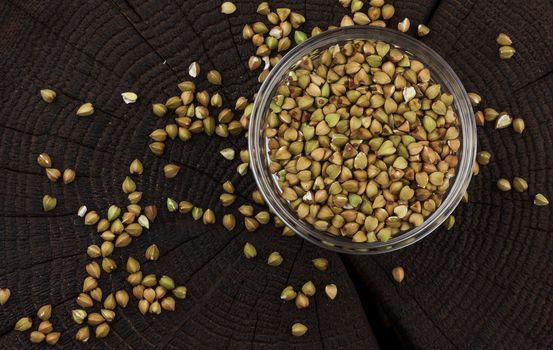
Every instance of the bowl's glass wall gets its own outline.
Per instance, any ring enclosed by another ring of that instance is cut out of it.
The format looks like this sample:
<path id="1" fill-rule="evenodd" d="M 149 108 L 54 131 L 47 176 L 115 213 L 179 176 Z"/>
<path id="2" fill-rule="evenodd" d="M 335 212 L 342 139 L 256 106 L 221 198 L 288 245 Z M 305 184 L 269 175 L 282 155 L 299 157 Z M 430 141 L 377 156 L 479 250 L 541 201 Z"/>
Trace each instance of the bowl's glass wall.
<path id="1" fill-rule="evenodd" d="M 471 106 L 467 94 L 458 77 L 447 63 L 433 50 L 416 40 L 404 34 L 384 28 L 353 26 L 324 32 L 306 41 L 292 50 L 274 67 L 258 92 L 250 120 L 248 136 L 251 169 L 260 191 L 271 209 L 293 231 L 311 242 L 329 249 L 350 254 L 376 254 L 396 250 L 416 242 L 436 229 L 453 211 L 461 199 L 469 184 L 476 152 L 476 127 Z M 266 140 L 263 134 L 270 103 L 278 87 L 303 56 L 310 54 L 316 55 L 328 47 L 356 39 L 385 41 L 405 51 L 425 64 L 431 71 L 433 79 L 442 85 L 442 91 L 448 92 L 454 96 L 454 109 L 459 116 L 461 148 L 458 154 L 459 162 L 456 175 L 451 179 L 450 188 L 442 203 L 432 215 L 427 218 L 421 226 L 399 234 L 386 242 L 364 243 L 356 243 L 345 237 L 334 237 L 315 229 L 308 223 L 297 218 L 296 213 L 280 195 L 278 185 L 267 167 L 269 163 Z"/>

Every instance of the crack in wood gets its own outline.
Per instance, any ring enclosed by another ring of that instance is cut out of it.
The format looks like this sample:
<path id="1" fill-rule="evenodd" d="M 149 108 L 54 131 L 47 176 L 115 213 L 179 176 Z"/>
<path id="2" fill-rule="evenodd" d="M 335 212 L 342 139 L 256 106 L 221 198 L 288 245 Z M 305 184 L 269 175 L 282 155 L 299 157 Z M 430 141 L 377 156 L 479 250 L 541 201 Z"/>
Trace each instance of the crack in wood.
<path id="1" fill-rule="evenodd" d="M 539 76 L 531 81 L 528 82 L 519 87 L 515 88 L 513 91 L 514 94 L 516 94 L 522 90 L 527 88 L 530 86 L 541 82 L 541 81 L 553 76 L 553 70 L 544 73 Z"/>
<path id="2" fill-rule="evenodd" d="M 442 4 L 443 0 L 433 0 L 432 4 L 429 11 L 426 14 L 422 22 L 426 25 L 428 25 L 431 21 L 434 15 L 440 6 Z"/>
<path id="3" fill-rule="evenodd" d="M 124 2 L 131 10 L 139 19 L 140 21 L 144 21 L 143 17 L 141 15 L 130 2 L 129 0 L 123 0 Z"/>
<path id="4" fill-rule="evenodd" d="M 229 16 L 225 16 L 228 24 L 228 28 L 232 41 L 234 47 L 239 58 L 243 68 L 246 75 L 248 75 L 249 79 L 253 79 L 252 73 L 247 67 L 247 66 L 241 54 L 237 44 L 233 33 L 232 32 L 232 26 L 230 22 Z"/>
<path id="5" fill-rule="evenodd" d="M 134 30 L 143 40 L 150 48 L 160 59 L 163 64 L 168 67 L 173 74 L 177 81 L 180 81 L 178 75 L 167 61 L 161 54 L 144 36 L 141 32 L 135 25 L 133 22 L 117 3 L 113 0 L 109 1 L 118 9 L 120 13 L 126 20 Z M 139 17 L 141 20 L 142 18 L 140 15 Z M 134 12 L 134 8 L 130 7 L 132 8 Z"/>
<path id="6" fill-rule="evenodd" d="M 60 260 L 86 255 L 84 252 L 79 252 L 77 253 L 68 255 L 60 256 L 53 257 L 47 260 L 40 261 L 36 262 L 33 262 L 33 264 L 25 267 L 19 267 L 15 270 L 8 271 L 5 273 L 0 275 L 0 279 L 4 279 L 7 276 L 12 274 L 16 272 L 25 271 L 42 265 Z"/>

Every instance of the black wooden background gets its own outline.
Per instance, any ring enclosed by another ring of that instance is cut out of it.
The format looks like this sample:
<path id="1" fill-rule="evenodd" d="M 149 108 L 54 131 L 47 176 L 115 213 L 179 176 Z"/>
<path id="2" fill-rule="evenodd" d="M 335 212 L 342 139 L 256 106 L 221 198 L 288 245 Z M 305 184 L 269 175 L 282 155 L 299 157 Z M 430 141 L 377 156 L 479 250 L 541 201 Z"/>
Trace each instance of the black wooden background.
<path id="1" fill-rule="evenodd" d="M 128 254 L 142 259 L 146 247 L 155 241 L 161 248 L 161 260 L 144 264 L 147 273 L 168 274 L 189 287 L 189 298 L 178 302 L 176 312 L 141 316 L 134 300 L 118 316 L 107 339 L 92 339 L 85 347 L 97 348 L 282 349 L 358 349 L 399 348 L 541 349 L 553 347 L 553 206 L 539 208 L 532 206 L 533 193 L 541 192 L 553 197 L 553 58 L 553 6 L 550 1 L 398 0 L 393 24 L 409 16 L 413 28 L 424 22 L 433 30 L 423 41 L 444 56 L 468 88 L 483 95 L 483 104 L 525 119 L 528 130 L 521 136 L 509 129 L 496 131 L 491 124 L 479 129 L 479 148 L 492 151 L 493 160 L 470 185 L 470 202 L 459 206 L 453 231 L 438 230 L 425 240 L 400 252 L 374 257 L 341 256 L 315 247 L 298 237 L 280 237 L 280 231 L 268 224 L 252 235 L 240 225 L 230 234 L 219 225 L 205 226 L 184 215 L 167 213 L 164 198 L 187 199 L 205 208 L 212 207 L 220 220 L 224 211 L 217 201 L 223 181 L 232 180 L 240 195 L 239 202 L 246 202 L 255 186 L 252 176 L 240 177 L 234 170 L 239 161 L 225 162 L 218 153 L 223 147 L 246 148 L 245 139 L 196 136 L 189 143 L 171 142 L 163 158 L 154 157 L 147 148 L 149 131 L 167 122 L 152 115 L 149 106 L 177 93 L 176 84 L 187 78 L 187 66 L 194 60 L 201 64 L 203 72 L 215 68 L 222 72 L 224 102 L 232 106 L 236 98 L 256 92 L 256 75 L 245 68 L 254 47 L 241 38 L 242 25 L 263 19 L 255 11 L 258 1 L 236 0 L 238 12 L 228 17 L 219 12 L 220 1 L 173 0 L 98 0 L 82 1 L 2 0 L 0 8 L 0 286 L 12 289 L 12 299 L 0 309 L 0 348 L 30 349 L 28 335 L 11 330 L 19 317 L 34 314 L 41 304 L 54 304 L 53 326 L 62 332 L 59 348 L 75 348 L 75 326 L 69 316 L 85 273 L 86 247 L 100 237 L 75 214 L 81 204 L 104 213 L 109 205 L 127 203 L 119 187 L 133 158 L 143 159 L 146 172 L 136 180 L 145 204 L 156 203 L 162 210 L 151 230 L 114 256 L 121 267 Z M 334 0 L 277 1 L 307 16 L 305 31 L 338 23 L 345 10 Z M 292 303 L 282 303 L 277 296 L 286 284 L 298 286 L 312 278 L 320 289 L 307 310 L 297 310 Z M 71 185 L 51 184 L 36 163 L 37 154 L 49 152 L 57 168 L 75 167 L 78 179 Z M 528 178 L 528 193 L 500 193 L 493 184 L 499 176 Z M 512 60 L 500 61 L 495 36 L 502 31 L 512 36 L 517 52 Z M 76 118 L 75 109 L 82 101 L 93 101 L 97 112 L 90 118 Z M 47 214 L 41 210 L 41 197 L 47 193 L 58 196 L 58 208 Z M 169 161 L 182 165 L 181 173 L 174 179 L 164 179 L 161 168 Z M 245 261 L 240 250 L 246 240 L 255 244 L 259 254 L 254 261 Z M 125 287 L 121 271 L 102 282 L 105 291 Z M 44 104 L 37 91 L 49 86 L 59 93 L 55 104 Z M 301 339 L 290 336 L 290 324 L 303 321 L 310 331 Z M 322 256 L 330 258 L 328 272 L 314 271 L 309 260 Z M 273 249 L 282 252 L 284 263 L 275 269 L 264 262 Z M 139 103 L 124 106 L 119 93 L 132 90 L 139 94 Z M 326 283 L 338 284 L 338 299 L 329 302 L 322 290 Z M 394 283 L 390 270 L 398 264 L 407 270 L 403 284 Z M 216 91 L 203 79 L 199 87 Z"/>

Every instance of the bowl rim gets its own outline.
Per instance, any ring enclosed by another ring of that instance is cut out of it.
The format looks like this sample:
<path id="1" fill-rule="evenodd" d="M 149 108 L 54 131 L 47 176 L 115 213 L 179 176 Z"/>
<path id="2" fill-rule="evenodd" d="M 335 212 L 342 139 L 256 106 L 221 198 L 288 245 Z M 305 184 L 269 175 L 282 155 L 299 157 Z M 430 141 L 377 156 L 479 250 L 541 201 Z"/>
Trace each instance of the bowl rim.
<path id="1" fill-rule="evenodd" d="M 258 91 L 250 117 L 248 132 L 248 147 L 250 155 L 250 166 L 259 190 L 272 212 L 279 217 L 286 226 L 305 239 L 319 246 L 339 252 L 353 254 L 376 254 L 394 251 L 410 245 L 427 236 L 443 223 L 458 205 L 470 182 L 477 148 L 476 127 L 470 102 L 467 93 L 458 76 L 444 59 L 432 49 L 423 43 L 405 34 L 391 29 L 366 26 L 350 26 L 329 30 L 310 38 L 288 52 L 271 71 Z M 268 194 L 279 196 L 273 189 L 271 175 L 262 159 L 262 152 L 266 152 L 266 147 L 259 146 L 259 138 L 265 139 L 261 132 L 270 102 L 278 85 L 284 76 L 301 58 L 317 49 L 325 48 L 337 43 L 342 43 L 349 40 L 382 40 L 409 53 L 429 67 L 433 75 L 438 77 L 437 82 L 447 87 L 446 91 L 454 96 L 455 109 L 459 118 L 461 147 L 459 152 L 460 158 L 456 175 L 452 178 L 453 182 L 440 205 L 432 215 L 425 219 L 422 225 L 401 233 L 385 242 L 351 242 L 339 236 L 335 237 L 325 232 L 317 230 L 308 223 L 296 217 L 292 209 L 280 200 L 277 201 Z"/>

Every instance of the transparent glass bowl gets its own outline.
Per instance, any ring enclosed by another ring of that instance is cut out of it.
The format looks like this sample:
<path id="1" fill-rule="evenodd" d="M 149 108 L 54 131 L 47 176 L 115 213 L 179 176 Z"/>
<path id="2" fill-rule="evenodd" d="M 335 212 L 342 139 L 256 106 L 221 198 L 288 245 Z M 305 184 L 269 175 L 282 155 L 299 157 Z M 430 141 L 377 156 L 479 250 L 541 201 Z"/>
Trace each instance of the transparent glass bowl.
<path id="1" fill-rule="evenodd" d="M 249 124 L 248 143 L 250 158 L 250 166 L 260 191 L 269 207 L 294 232 L 307 240 L 322 247 L 342 253 L 357 254 L 376 254 L 394 251 L 414 243 L 434 231 L 456 208 L 468 186 L 472 175 L 472 169 L 476 153 L 476 127 L 471 106 L 466 92 L 459 78 L 445 60 L 427 46 L 407 35 L 389 29 L 363 26 L 353 26 L 327 31 L 307 40 L 293 49 L 273 68 L 257 94 Z M 279 86 L 299 61 L 306 55 L 314 55 L 333 45 L 357 39 L 384 41 L 403 50 L 422 62 L 431 70 L 433 80 L 442 85 L 442 91 L 448 92 L 454 96 L 454 107 L 459 119 L 461 148 L 458 153 L 459 161 L 456 174 L 451 180 L 449 189 L 442 203 L 433 214 L 426 218 L 423 225 L 401 233 L 385 242 L 363 243 L 352 242 L 349 237 L 335 237 L 317 230 L 308 223 L 298 218 L 295 212 L 284 199 L 279 196 L 280 191 L 276 180 L 269 170 L 267 141 L 263 134 L 271 100 Z"/>

